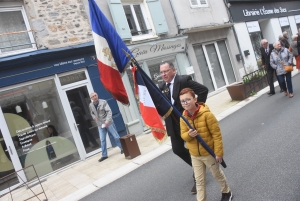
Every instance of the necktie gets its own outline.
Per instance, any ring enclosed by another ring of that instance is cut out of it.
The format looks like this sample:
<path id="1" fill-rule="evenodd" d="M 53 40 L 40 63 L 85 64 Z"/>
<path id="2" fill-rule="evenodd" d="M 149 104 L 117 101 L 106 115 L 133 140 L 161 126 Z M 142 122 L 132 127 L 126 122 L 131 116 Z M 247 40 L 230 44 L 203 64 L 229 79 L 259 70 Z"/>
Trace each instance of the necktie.
<path id="1" fill-rule="evenodd" d="M 265 50 L 265 51 L 268 56 L 268 49 Z"/>
<path id="2" fill-rule="evenodd" d="M 167 92 L 166 95 L 169 100 L 171 100 L 171 96 L 170 93 L 171 95 L 170 88 L 171 83 L 168 83 L 167 86 L 167 90 L 166 88 Z"/>

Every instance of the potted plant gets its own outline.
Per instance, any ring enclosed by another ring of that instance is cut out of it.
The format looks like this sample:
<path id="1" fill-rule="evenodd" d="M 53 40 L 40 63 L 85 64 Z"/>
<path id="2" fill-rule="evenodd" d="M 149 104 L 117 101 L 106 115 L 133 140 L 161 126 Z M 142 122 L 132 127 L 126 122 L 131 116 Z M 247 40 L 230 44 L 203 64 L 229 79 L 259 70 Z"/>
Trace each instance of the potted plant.
<path id="1" fill-rule="evenodd" d="M 267 86 L 268 86 L 268 82 L 266 74 L 266 71 L 263 69 L 259 69 L 247 74 L 243 76 L 242 82 L 227 86 L 227 89 L 233 101 L 234 100 L 243 100 L 247 98 L 252 95 L 256 94 L 259 91 Z"/>

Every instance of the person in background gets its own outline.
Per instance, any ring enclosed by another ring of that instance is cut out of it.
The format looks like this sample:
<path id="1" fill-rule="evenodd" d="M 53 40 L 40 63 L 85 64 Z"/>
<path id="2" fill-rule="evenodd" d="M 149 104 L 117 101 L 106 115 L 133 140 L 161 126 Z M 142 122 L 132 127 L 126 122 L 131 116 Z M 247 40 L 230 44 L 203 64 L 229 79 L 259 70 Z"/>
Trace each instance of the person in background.
<path id="1" fill-rule="evenodd" d="M 114 138 L 118 147 L 121 149 L 121 154 L 123 154 L 123 151 L 122 146 L 119 139 L 120 138 L 115 125 L 112 118 L 112 112 L 106 100 L 100 99 L 98 99 L 98 94 L 94 92 L 90 94 L 90 97 L 92 101 L 89 105 L 90 113 L 93 118 L 97 123 L 100 137 L 102 153 L 102 157 L 97 161 L 101 162 L 107 159 L 108 158 L 107 154 L 106 139 L 106 135 L 108 131 Z"/>
<path id="2" fill-rule="evenodd" d="M 89 141 L 93 144 L 92 148 L 99 148 L 100 145 L 99 144 L 94 137 L 90 131 L 86 121 L 85 118 L 84 112 L 83 111 L 80 107 L 76 105 L 74 101 L 71 101 L 69 102 L 77 125 L 79 130 L 80 135 L 85 148 L 91 147 L 90 146 Z"/>
<path id="3" fill-rule="evenodd" d="M 286 48 L 281 46 L 281 43 L 282 42 L 278 41 L 274 43 L 274 49 L 271 54 L 270 59 L 270 64 L 273 69 L 275 69 L 280 83 L 281 83 L 282 88 L 286 97 L 288 94 L 289 92 L 289 97 L 292 98 L 293 96 L 293 90 L 291 76 L 291 72 L 286 72 L 284 68 L 285 65 L 292 65 L 292 61 L 293 57 L 291 52 Z"/>
<path id="4" fill-rule="evenodd" d="M 283 37 L 287 46 L 289 46 L 287 48 L 291 47 L 290 46 L 290 41 L 288 37 L 288 33 L 289 32 L 285 31 L 281 34 L 283 34 Z"/>
<path id="5" fill-rule="evenodd" d="M 194 128 L 195 129 L 190 129 L 184 120 L 180 119 L 180 131 L 182 139 L 185 141 L 192 159 L 192 164 L 196 181 L 197 195 L 197 201 L 206 201 L 206 167 L 209 169 L 213 176 L 217 181 L 221 189 L 222 195 L 221 201 L 228 201 L 232 200 L 233 196 L 231 191 L 226 180 L 226 178 L 222 170 L 218 164 L 222 162 L 224 153 L 223 146 L 222 137 L 220 129 L 218 122 L 216 118 L 210 111 L 208 107 L 205 103 L 197 103 L 197 99 L 195 94 L 193 90 L 189 88 L 183 88 L 180 93 L 180 101 L 182 106 L 185 110 L 183 111 L 183 115 Z M 196 138 L 199 135 L 215 153 L 216 157 L 211 156 L 207 150 L 200 144 Z"/>
<path id="6" fill-rule="evenodd" d="M 296 67 L 298 70 L 299 73 L 300 71 L 300 61 L 299 48 L 297 40 L 298 39 L 298 35 L 293 35 L 292 37 L 292 41 L 291 45 L 290 50 L 295 58 L 296 62 Z"/>
<path id="7" fill-rule="evenodd" d="M 283 35 L 279 35 L 279 40 L 281 44 L 281 46 L 287 48 L 287 50 L 290 46 L 289 42 L 288 41 Z"/>
<path id="8" fill-rule="evenodd" d="M 159 85 L 159 88 L 162 92 L 171 102 L 178 110 L 181 114 L 184 109 L 183 109 L 180 103 L 179 96 L 179 92 L 184 88 L 188 87 L 193 89 L 198 96 L 198 102 L 205 102 L 207 98 L 208 88 L 201 84 L 192 80 L 191 76 L 187 75 L 177 75 L 176 70 L 172 62 L 162 62 L 160 66 L 160 72 L 162 79 L 165 81 Z M 192 166 L 191 159 L 190 155 L 187 149 L 185 148 L 184 143 L 180 136 L 180 130 L 179 119 L 178 115 L 173 113 L 165 119 L 166 128 L 167 132 L 171 139 L 172 148 L 173 152 L 189 165 Z M 195 183 L 191 191 L 194 195 L 196 192 L 196 186 Z"/>
<path id="9" fill-rule="evenodd" d="M 47 128 L 48 134 L 49 132 L 49 137 L 59 136 L 58 135 L 58 133 L 56 129 L 53 125 L 48 125 Z"/>
<path id="10" fill-rule="evenodd" d="M 271 53 L 274 48 L 273 45 L 267 43 L 269 42 L 265 39 L 262 39 L 261 41 L 261 45 L 262 47 L 260 49 L 262 57 L 262 68 L 266 70 L 267 72 L 267 76 L 269 84 L 270 90 L 271 91 L 267 94 L 270 96 L 274 95 L 275 94 L 274 83 L 274 77 L 273 79 L 274 73 L 276 76 L 276 73 L 274 69 L 270 66 L 270 57 Z M 283 91 L 282 88 L 281 91 Z M 278 78 L 277 79 L 278 81 Z"/>

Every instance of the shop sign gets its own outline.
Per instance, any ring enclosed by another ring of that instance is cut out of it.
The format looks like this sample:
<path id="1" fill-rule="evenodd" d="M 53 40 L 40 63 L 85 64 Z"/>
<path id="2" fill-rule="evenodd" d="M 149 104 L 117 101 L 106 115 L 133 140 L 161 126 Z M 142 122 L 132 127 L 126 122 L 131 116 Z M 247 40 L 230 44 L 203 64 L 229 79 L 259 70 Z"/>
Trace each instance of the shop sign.
<path id="1" fill-rule="evenodd" d="M 72 83 L 80 81 L 87 79 L 86 78 L 85 72 L 79 72 L 81 73 L 77 73 L 64 76 L 60 77 L 59 79 L 62 86 Z"/>
<path id="2" fill-rule="evenodd" d="M 254 21 L 252 22 L 246 22 L 246 25 L 249 33 L 258 32 L 262 31 L 260 29 L 260 27 L 258 21 Z"/>
<path id="3" fill-rule="evenodd" d="M 300 14 L 300 6 L 299 2 L 295 1 L 291 2 L 258 2 L 248 3 L 250 2 L 242 3 L 238 3 L 232 2 L 230 7 L 230 11 L 234 22 L 249 21 L 256 21 L 260 19 L 285 17 L 288 16 Z"/>
<path id="4" fill-rule="evenodd" d="M 181 39 L 179 39 L 172 41 L 167 41 L 155 43 L 150 43 L 143 45 L 131 47 L 129 45 L 129 48 L 136 60 L 139 61 L 164 55 L 180 52 L 184 51 L 185 49 L 185 38 Z"/>
<path id="5" fill-rule="evenodd" d="M 285 26 L 289 26 L 289 22 L 287 17 L 281 17 L 283 18 L 279 18 L 279 20 L 281 27 Z"/>
<path id="6" fill-rule="evenodd" d="M 300 24 L 300 15 L 296 15 L 295 18 L 295 20 L 296 24 Z"/>

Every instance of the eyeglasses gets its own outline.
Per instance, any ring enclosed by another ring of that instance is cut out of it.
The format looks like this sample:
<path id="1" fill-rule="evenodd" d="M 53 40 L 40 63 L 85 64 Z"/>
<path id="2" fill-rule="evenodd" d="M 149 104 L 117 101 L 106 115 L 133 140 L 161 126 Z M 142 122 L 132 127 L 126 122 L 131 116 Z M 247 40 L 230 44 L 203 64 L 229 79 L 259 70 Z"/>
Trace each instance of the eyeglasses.
<path id="1" fill-rule="evenodd" d="M 161 76 L 162 74 L 166 74 L 172 69 L 167 69 L 169 70 L 161 71 L 160 72 Z"/>
<path id="2" fill-rule="evenodd" d="M 92 95 L 91 98 L 93 97 L 97 97 L 97 95 Z"/>
<path id="3" fill-rule="evenodd" d="M 180 100 L 181 104 L 187 104 L 191 102 L 191 100 L 192 99 L 188 98 L 184 100 Z"/>

